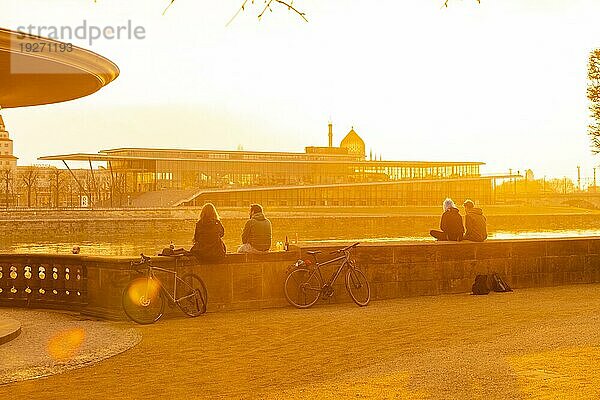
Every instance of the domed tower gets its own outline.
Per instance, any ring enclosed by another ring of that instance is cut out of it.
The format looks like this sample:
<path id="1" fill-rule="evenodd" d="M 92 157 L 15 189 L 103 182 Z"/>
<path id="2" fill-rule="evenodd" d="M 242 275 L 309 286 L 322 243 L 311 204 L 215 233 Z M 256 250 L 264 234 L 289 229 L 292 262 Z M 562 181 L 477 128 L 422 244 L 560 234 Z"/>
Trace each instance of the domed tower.
<path id="1" fill-rule="evenodd" d="M 6 128 L 4 122 L 0 114 L 0 170 L 4 169 L 8 169 L 12 170 L 16 169 L 16 164 L 17 158 L 13 154 L 13 141 L 9 138 L 9 134 Z"/>
<path id="2" fill-rule="evenodd" d="M 340 147 L 348 149 L 348 154 L 359 156 L 364 159 L 366 155 L 366 149 L 364 141 L 360 137 L 352 128 L 348 134 L 344 137 L 340 144 Z"/>

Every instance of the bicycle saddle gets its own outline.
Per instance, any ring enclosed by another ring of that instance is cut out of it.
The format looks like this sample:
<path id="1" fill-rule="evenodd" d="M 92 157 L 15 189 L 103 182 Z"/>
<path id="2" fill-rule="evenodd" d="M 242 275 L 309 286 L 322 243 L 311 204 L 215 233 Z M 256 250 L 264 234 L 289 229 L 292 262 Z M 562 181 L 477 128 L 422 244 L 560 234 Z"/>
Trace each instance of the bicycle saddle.
<path id="1" fill-rule="evenodd" d="M 306 251 L 306 253 L 310 255 L 314 255 L 322 253 L 322 252 L 317 250 L 315 251 Z"/>

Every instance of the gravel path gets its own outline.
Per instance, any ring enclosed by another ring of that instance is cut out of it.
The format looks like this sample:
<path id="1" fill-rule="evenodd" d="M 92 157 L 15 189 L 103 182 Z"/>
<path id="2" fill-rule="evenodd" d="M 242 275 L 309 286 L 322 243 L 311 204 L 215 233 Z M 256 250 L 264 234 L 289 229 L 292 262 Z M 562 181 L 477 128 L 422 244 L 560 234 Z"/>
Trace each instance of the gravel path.
<path id="1" fill-rule="evenodd" d="M 9 318 L 22 322 L 22 332 L 20 336 L 0 347 L 0 385 L 30 379 L 56 374 L 93 364 L 127 350 L 139 343 L 141 339 L 141 333 L 132 327 L 119 328 L 111 323 L 82 319 L 76 314 L 60 312 L 27 310 L 22 309 L 0 309 L 0 319 Z"/>
<path id="2" fill-rule="evenodd" d="M 26 381 L 0 386 L 0 399 L 9 394 L 21 398 L 102 399 L 148 399 L 237 398 L 286 399 L 355 398 L 477 399 L 563 398 L 596 399 L 600 397 L 600 285 L 580 285 L 552 288 L 520 290 L 513 293 L 478 296 L 460 295 L 424 297 L 375 302 L 365 309 L 349 304 L 328 306 L 318 305 L 308 310 L 283 309 L 208 314 L 195 319 L 164 320 L 154 325 L 138 328 L 143 334 L 143 341 L 131 350 L 91 366 L 33 381 Z M 129 325 L 110 323 L 119 328 Z"/>

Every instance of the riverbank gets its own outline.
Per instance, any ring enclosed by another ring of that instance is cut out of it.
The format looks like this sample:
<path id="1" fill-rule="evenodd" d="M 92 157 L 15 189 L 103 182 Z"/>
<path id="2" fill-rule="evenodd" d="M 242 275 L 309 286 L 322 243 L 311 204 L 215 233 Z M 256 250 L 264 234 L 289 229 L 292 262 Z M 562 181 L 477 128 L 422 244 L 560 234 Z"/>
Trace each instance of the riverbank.
<path id="1" fill-rule="evenodd" d="M 185 220 L 197 219 L 200 211 L 199 207 L 182 207 L 180 208 L 138 208 L 108 209 L 24 209 L 0 210 L 0 221 L 28 220 L 33 221 L 58 220 L 126 220 L 151 219 L 162 220 L 166 219 Z M 439 217 L 441 211 L 441 207 L 320 207 L 300 208 L 266 207 L 265 211 L 269 217 L 296 218 L 317 217 L 321 216 L 326 217 L 334 216 L 339 217 L 358 217 L 415 216 L 419 217 L 434 216 Z M 541 207 L 506 205 L 483 206 L 486 216 L 537 215 L 600 215 L 600 210 L 595 210 L 572 207 Z M 222 218 L 229 219 L 246 219 L 248 214 L 248 208 L 219 208 L 219 212 Z"/>

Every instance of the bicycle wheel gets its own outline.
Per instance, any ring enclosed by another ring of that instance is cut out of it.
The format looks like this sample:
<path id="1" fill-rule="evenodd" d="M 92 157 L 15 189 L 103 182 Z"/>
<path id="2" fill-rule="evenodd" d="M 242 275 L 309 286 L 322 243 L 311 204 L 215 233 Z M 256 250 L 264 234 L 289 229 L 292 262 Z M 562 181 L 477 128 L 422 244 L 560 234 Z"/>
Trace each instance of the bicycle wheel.
<path id="1" fill-rule="evenodd" d="M 318 299 L 321 292 L 321 285 L 316 273 L 311 273 L 310 269 L 298 268 L 289 273 L 285 281 L 284 290 L 287 301 L 292 305 L 298 308 L 303 309 L 311 307 Z"/>
<path id="2" fill-rule="evenodd" d="M 370 288 L 369 283 L 366 277 L 363 272 L 358 269 L 351 267 L 349 267 L 346 275 L 345 282 L 347 290 L 354 302 L 358 305 L 362 307 L 368 305 L 370 300 Z"/>
<path id="3" fill-rule="evenodd" d="M 207 290 L 203 281 L 196 275 L 191 273 L 190 273 L 178 278 L 177 295 L 178 299 L 177 304 L 184 313 L 191 317 L 196 317 L 206 312 L 207 306 Z"/>
<path id="4" fill-rule="evenodd" d="M 146 278 L 133 279 L 128 284 L 123 291 L 122 300 L 122 305 L 125 313 L 130 319 L 139 324 L 151 324 L 159 320 L 162 316 L 164 312 L 165 300 L 161 290 L 160 284 L 156 279 Z"/>

